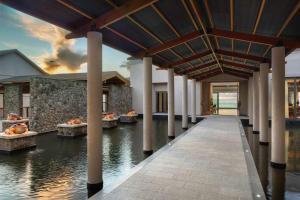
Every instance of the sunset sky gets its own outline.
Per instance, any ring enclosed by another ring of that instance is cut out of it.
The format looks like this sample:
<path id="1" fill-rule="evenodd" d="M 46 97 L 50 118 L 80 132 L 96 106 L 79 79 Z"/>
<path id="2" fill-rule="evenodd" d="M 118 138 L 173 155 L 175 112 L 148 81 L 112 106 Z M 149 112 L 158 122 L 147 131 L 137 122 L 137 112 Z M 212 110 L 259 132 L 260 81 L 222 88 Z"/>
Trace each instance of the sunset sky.
<path id="1" fill-rule="evenodd" d="M 0 22 L 1 26 L 0 31 L 0 50 L 13 49 L 17 49 L 27 56 L 42 68 L 50 73 L 86 72 L 86 39 L 84 38 L 73 40 L 65 40 L 64 35 L 68 32 L 60 28 L 15 10 L 4 5 L 0 4 Z M 120 67 L 120 65 L 124 64 L 129 56 L 117 50 L 111 48 L 104 45 L 103 48 L 103 71 L 117 71 L 126 77 L 130 76 L 128 70 L 124 67 Z"/>

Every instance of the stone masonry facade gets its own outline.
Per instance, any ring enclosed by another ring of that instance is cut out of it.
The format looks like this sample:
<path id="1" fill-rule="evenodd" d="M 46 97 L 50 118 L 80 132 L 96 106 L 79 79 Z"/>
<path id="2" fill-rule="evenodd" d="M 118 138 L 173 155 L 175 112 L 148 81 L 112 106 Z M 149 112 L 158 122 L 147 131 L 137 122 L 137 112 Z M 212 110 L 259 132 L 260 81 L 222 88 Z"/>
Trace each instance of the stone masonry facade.
<path id="1" fill-rule="evenodd" d="M 4 106 L 4 118 L 6 118 L 7 114 L 11 113 L 15 113 L 20 115 L 22 111 L 23 104 L 22 89 L 22 85 L 18 84 L 7 84 L 9 85 L 4 85 L 4 94 L 3 98 Z"/>
<path id="2" fill-rule="evenodd" d="M 65 122 L 71 118 L 77 117 L 81 117 L 86 121 L 86 109 L 87 105 L 86 96 L 86 81 L 60 80 L 45 78 L 33 78 L 30 82 L 30 103 L 31 107 L 30 124 L 31 130 L 39 132 L 48 132 L 56 130 L 57 125 Z"/>
<path id="3" fill-rule="evenodd" d="M 48 132 L 57 130 L 57 125 L 65 122 L 71 118 L 78 117 L 82 117 L 86 122 L 87 114 L 87 98 L 86 81 L 61 80 L 45 78 L 33 78 L 30 82 L 30 129 L 39 132 Z M 132 104 L 131 87 L 120 85 L 108 85 L 108 112 L 115 112 L 118 114 L 125 113 L 132 108 Z"/>
<path id="4" fill-rule="evenodd" d="M 118 115 L 126 113 L 132 109 L 132 95 L 131 88 L 127 86 L 117 85 L 111 85 L 107 88 L 109 89 L 108 100 L 108 111 L 117 113 Z"/>

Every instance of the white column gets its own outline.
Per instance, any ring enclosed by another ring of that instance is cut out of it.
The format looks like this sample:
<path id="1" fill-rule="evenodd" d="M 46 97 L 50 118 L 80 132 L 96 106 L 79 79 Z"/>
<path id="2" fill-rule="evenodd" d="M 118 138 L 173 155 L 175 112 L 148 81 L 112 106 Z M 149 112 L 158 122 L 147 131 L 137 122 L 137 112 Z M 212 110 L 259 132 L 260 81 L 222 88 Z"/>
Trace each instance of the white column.
<path id="1" fill-rule="evenodd" d="M 253 134 L 258 134 L 259 132 L 259 72 L 254 72 L 253 75 Z"/>
<path id="2" fill-rule="evenodd" d="M 92 31 L 87 33 L 87 124 L 88 122 L 87 131 L 87 152 L 88 174 L 88 179 L 87 183 L 88 191 L 88 196 L 90 196 L 102 189 L 103 185 L 102 174 L 102 118 L 101 120 L 102 112 L 102 34 L 98 32 Z"/>
<path id="3" fill-rule="evenodd" d="M 271 151 L 271 166 L 283 168 L 286 166 L 285 151 L 285 92 L 285 47 L 273 47 L 272 50 L 272 82 L 272 116 Z"/>
<path id="4" fill-rule="evenodd" d="M 203 86 L 203 82 L 202 81 L 198 82 L 200 83 L 200 90 L 199 95 L 198 99 L 199 97 L 200 109 L 200 115 L 204 114 L 201 112 L 203 111 L 202 104 L 202 98 Z"/>
<path id="5" fill-rule="evenodd" d="M 248 81 L 248 111 L 249 121 L 249 125 L 251 125 L 252 127 L 253 123 L 253 77 L 250 77 Z"/>
<path id="6" fill-rule="evenodd" d="M 194 79 L 192 79 L 191 86 L 191 121 L 192 123 L 196 123 L 196 80 Z"/>
<path id="7" fill-rule="evenodd" d="M 143 107 L 143 149 L 144 153 L 149 154 L 153 153 L 152 140 L 152 90 L 152 58 L 150 57 L 144 57 L 143 61 L 144 65 L 144 86 Z"/>
<path id="8" fill-rule="evenodd" d="M 187 115 L 188 109 L 188 103 L 187 105 L 188 99 L 187 82 L 187 77 L 188 76 L 184 75 L 182 77 L 182 127 L 183 129 L 187 129 L 188 127 L 188 113 Z"/>
<path id="9" fill-rule="evenodd" d="M 260 66 L 260 74 L 259 85 L 260 83 L 259 92 L 259 131 L 260 135 L 259 136 L 259 140 L 260 144 L 268 144 L 269 140 L 268 133 L 269 128 L 268 111 L 268 75 L 269 67 L 268 63 L 261 63 Z"/>
<path id="10" fill-rule="evenodd" d="M 175 138 L 175 123 L 174 106 L 174 70 L 175 69 L 171 68 L 169 69 L 168 70 L 168 137 L 171 138 Z"/>

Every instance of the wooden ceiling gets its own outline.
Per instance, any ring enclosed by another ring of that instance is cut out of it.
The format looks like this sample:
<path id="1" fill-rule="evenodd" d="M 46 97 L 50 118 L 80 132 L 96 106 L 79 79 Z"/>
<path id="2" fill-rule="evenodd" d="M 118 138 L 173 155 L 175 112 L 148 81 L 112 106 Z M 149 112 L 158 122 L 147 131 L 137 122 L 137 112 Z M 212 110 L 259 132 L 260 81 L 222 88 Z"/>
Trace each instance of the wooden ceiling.
<path id="1" fill-rule="evenodd" d="M 133 57 L 140 58 L 152 55 L 154 64 L 164 69 L 173 68 L 178 75 L 186 74 L 191 78 L 202 80 L 223 73 L 247 79 L 251 76 L 253 71 L 259 70 L 259 63 L 264 62 L 270 63 L 270 47 L 281 45 L 285 47 L 287 54 L 300 46 L 300 0 L 289 0 L 285 1 L 279 0 L 189 0 L 79 0 L 41 0 L 33 2 L 29 0 L 0 0 L 0 2 L 28 14 L 41 19 L 70 31 L 66 36 L 67 39 L 85 37 L 88 30 L 99 30 L 103 35 L 104 44 L 127 53 Z"/>

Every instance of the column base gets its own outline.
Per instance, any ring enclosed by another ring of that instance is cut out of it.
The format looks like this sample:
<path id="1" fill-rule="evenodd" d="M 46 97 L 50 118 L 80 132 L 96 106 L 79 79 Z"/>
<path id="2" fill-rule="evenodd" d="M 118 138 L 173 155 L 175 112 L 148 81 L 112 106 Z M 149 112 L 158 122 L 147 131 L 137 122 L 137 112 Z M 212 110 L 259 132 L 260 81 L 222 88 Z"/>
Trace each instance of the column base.
<path id="1" fill-rule="evenodd" d="M 269 145 L 269 142 L 261 142 L 260 140 L 259 144 L 262 145 Z"/>
<path id="2" fill-rule="evenodd" d="M 251 133 L 255 134 L 259 134 L 259 131 L 254 131 Z"/>
<path id="3" fill-rule="evenodd" d="M 103 186 L 103 182 L 99 182 L 101 183 L 93 184 L 87 183 L 88 197 L 88 198 L 92 196 L 101 190 L 102 190 Z"/>
<path id="4" fill-rule="evenodd" d="M 273 168 L 284 169 L 286 168 L 286 164 L 284 163 L 277 163 L 270 161 L 270 163 Z"/>
<path id="5" fill-rule="evenodd" d="M 248 127 L 253 127 L 253 124 L 248 124 Z"/>
<path id="6" fill-rule="evenodd" d="M 153 150 L 143 150 L 143 153 L 146 155 L 152 155 L 153 154 Z"/>
<path id="7" fill-rule="evenodd" d="M 175 136 L 168 136 L 169 139 L 175 139 Z"/>
<path id="8" fill-rule="evenodd" d="M 194 121 L 196 122 L 191 122 L 192 124 L 196 124 L 198 122 Z"/>
<path id="9" fill-rule="evenodd" d="M 187 127 L 182 127 L 182 129 L 187 130 L 189 128 Z"/>

